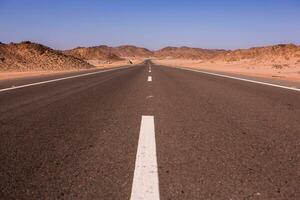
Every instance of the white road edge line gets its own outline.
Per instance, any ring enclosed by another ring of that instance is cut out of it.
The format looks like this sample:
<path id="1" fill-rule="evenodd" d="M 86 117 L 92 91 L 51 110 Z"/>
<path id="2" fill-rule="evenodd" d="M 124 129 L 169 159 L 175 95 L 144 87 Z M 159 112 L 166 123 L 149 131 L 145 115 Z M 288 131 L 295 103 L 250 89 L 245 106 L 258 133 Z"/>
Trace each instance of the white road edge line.
<path id="1" fill-rule="evenodd" d="M 0 89 L 0 93 L 1 92 L 12 90 L 28 87 L 34 86 L 36 85 L 40 85 L 48 83 L 55 82 L 63 80 L 76 78 L 79 77 L 87 76 L 95 74 L 103 73 L 105 72 L 117 70 L 124 69 L 132 67 L 132 66 L 128 67 L 125 67 L 113 69 L 105 70 L 101 71 L 93 72 L 82 74 L 71 76 L 61 78 L 53 79 L 45 81 L 37 82 L 29 84 L 22 85 L 8 88 Z"/>
<path id="2" fill-rule="evenodd" d="M 152 80 L 152 76 L 148 76 L 148 82 L 151 82 Z"/>
<path id="3" fill-rule="evenodd" d="M 285 86 L 275 84 L 264 82 L 252 80 L 250 79 L 240 78 L 232 76 L 226 75 L 215 73 L 199 70 L 190 69 L 186 68 L 176 68 L 178 69 L 190 71 L 197 72 L 205 74 L 217 76 L 237 80 L 249 82 L 259 84 L 270 86 L 286 89 L 300 92 L 300 88 L 296 88 Z"/>
<path id="4" fill-rule="evenodd" d="M 133 181 L 130 200 L 160 200 L 159 190 L 159 186 L 158 169 L 156 151 L 155 131 L 154 122 L 154 116 L 146 116 L 142 115 L 138 145 L 134 172 Z"/>

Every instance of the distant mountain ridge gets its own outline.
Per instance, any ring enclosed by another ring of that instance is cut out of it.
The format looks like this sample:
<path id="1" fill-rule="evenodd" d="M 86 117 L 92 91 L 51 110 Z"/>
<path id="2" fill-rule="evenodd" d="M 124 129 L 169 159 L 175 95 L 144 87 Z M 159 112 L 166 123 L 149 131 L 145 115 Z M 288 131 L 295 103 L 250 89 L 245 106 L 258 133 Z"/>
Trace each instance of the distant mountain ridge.
<path id="1" fill-rule="evenodd" d="M 134 45 L 121 45 L 123 46 L 113 47 L 111 48 L 113 49 L 112 51 L 117 55 L 121 57 L 149 57 L 153 55 L 153 52 L 147 49 L 147 48 L 132 46 Z"/>
<path id="2" fill-rule="evenodd" d="M 214 62 L 215 61 L 229 62 L 250 61 L 255 64 L 261 62 L 274 63 L 278 62 L 285 63 L 290 60 L 297 63 L 300 63 L 300 46 L 292 44 L 282 44 L 233 50 L 211 49 L 193 48 L 184 46 L 180 47 L 166 47 L 156 51 L 152 51 L 148 49 L 131 45 L 124 45 L 115 47 L 111 47 L 104 45 L 89 47 L 79 47 L 72 49 L 63 51 L 55 50 L 41 44 L 40 44 L 27 41 L 19 43 L 14 43 L 6 44 L 0 43 L 0 71 L 15 71 L 38 70 L 55 70 L 78 69 L 85 69 L 95 67 L 85 62 L 91 60 L 109 61 L 109 63 L 119 61 L 129 60 L 132 58 L 143 58 L 172 59 L 189 59 Z"/>
<path id="3" fill-rule="evenodd" d="M 87 47 L 77 47 L 77 48 L 64 51 L 66 54 L 85 59 L 101 59 L 105 58 L 110 59 L 110 57 L 116 58 L 118 57 L 122 58 L 131 57 L 143 57 L 148 58 L 152 57 L 161 58 L 174 58 L 195 59 L 209 59 L 220 53 L 226 50 L 205 49 L 199 48 L 193 48 L 184 46 L 182 47 L 166 47 L 156 51 L 150 51 L 149 49 L 141 47 L 137 47 L 132 45 L 124 45 L 115 47 L 111 47 L 104 45 L 99 46 Z"/>
<path id="4" fill-rule="evenodd" d="M 229 50 L 219 49 L 212 49 L 194 48 L 185 46 L 179 47 L 175 47 L 169 46 L 155 51 L 151 51 L 145 48 L 133 46 L 134 45 L 126 45 L 115 47 L 111 47 L 103 45 L 92 47 L 81 47 L 65 51 L 65 53 L 78 57 L 85 59 L 111 59 L 111 60 L 119 58 L 119 59 L 129 57 L 141 57 L 150 58 L 150 57 L 163 59 L 167 58 L 174 59 L 189 59 L 212 60 L 218 60 L 231 61 L 247 59 L 262 59 L 267 58 L 284 57 L 286 58 L 296 56 L 298 56 L 299 46 L 292 44 L 280 44 L 268 46 L 256 47 L 246 49 Z M 97 52 L 102 52 L 100 53 L 108 56 L 101 56 L 93 55 Z M 84 56 L 79 56 L 75 54 L 80 50 Z"/>
<path id="5" fill-rule="evenodd" d="M 161 58 L 172 58 L 191 59 L 210 59 L 219 54 L 226 51 L 224 50 L 204 49 L 200 48 L 193 48 L 185 46 L 179 47 L 173 47 L 169 46 L 161 49 L 154 52 L 154 57 Z"/>
<path id="6" fill-rule="evenodd" d="M 100 46 L 86 47 L 77 47 L 77 48 L 64 51 L 65 54 L 71 55 L 80 58 L 88 60 L 96 59 L 105 60 L 112 60 L 110 61 L 122 60 L 122 58 L 129 57 L 148 57 L 152 56 L 153 53 L 149 50 L 145 48 L 138 47 L 131 45 L 124 45 L 116 47 L 111 47 L 104 45 L 98 45 Z"/>
<path id="7" fill-rule="evenodd" d="M 121 60 L 123 59 L 114 53 L 112 51 L 110 47 L 103 45 L 100 46 L 86 47 L 77 47 L 77 48 L 64 51 L 63 52 L 64 54 L 73 56 L 80 59 L 89 60 L 101 60 L 116 61 Z"/>

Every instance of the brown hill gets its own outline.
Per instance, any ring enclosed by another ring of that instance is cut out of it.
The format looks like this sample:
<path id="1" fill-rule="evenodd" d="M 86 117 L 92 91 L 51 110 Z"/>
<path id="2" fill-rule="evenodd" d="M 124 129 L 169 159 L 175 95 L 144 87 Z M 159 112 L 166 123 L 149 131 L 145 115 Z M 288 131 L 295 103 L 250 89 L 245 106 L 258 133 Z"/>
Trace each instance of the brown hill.
<path id="1" fill-rule="evenodd" d="M 223 50 L 212 50 L 208 49 L 196 48 L 187 47 L 183 46 L 184 47 L 166 47 L 157 51 L 155 51 L 154 56 L 158 58 L 174 58 L 179 59 L 177 58 L 184 59 L 208 59 L 212 58 L 221 53 L 226 52 Z"/>
<path id="2" fill-rule="evenodd" d="M 300 46 L 299 46 L 292 44 L 281 44 L 277 45 L 261 47 L 256 47 L 248 49 L 240 49 L 231 51 L 227 51 L 217 55 L 214 59 L 215 60 L 220 60 L 228 62 L 243 61 L 252 61 L 258 63 L 264 62 L 265 63 L 287 62 L 292 59 L 300 59 Z"/>
<path id="3" fill-rule="evenodd" d="M 111 47 L 104 45 L 99 45 L 101 46 L 87 47 L 80 47 L 66 51 L 63 53 L 87 60 L 94 60 L 115 61 L 122 60 L 122 58 L 129 57 L 148 57 L 152 55 L 152 52 L 145 48 L 136 47 L 136 46 L 127 45 L 115 47 Z"/>
<path id="4" fill-rule="evenodd" d="M 102 46 L 86 47 L 78 47 L 74 49 L 64 51 L 65 54 L 74 56 L 75 57 L 82 59 L 89 60 L 96 60 L 111 61 L 115 61 L 122 60 L 122 58 L 121 58 L 112 52 L 111 47 L 106 46 L 104 45 L 100 45 Z"/>
<path id="5" fill-rule="evenodd" d="M 117 55 L 121 57 L 151 57 L 153 54 L 153 52 L 145 48 L 133 46 L 131 45 L 124 45 L 122 46 L 114 47 L 112 51 Z"/>
<path id="6" fill-rule="evenodd" d="M 86 69 L 88 68 L 92 68 L 93 66 L 82 60 L 74 57 L 66 55 L 59 51 L 57 51 L 43 45 L 26 41 L 26 42 L 6 44 L 0 44 L 0 71 L 17 71 L 40 70 L 59 70 L 78 69 L 82 68 Z"/>

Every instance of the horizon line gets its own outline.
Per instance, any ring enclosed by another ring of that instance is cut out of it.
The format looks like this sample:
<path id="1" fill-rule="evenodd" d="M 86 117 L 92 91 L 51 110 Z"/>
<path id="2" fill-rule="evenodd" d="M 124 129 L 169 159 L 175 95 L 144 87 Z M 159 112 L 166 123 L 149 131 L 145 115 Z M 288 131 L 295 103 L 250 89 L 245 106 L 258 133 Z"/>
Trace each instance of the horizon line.
<path id="1" fill-rule="evenodd" d="M 170 47 L 175 48 L 181 48 L 183 47 L 200 49 L 211 50 L 219 50 L 232 51 L 245 49 L 258 48 L 274 46 L 281 45 L 291 45 L 300 46 L 300 43 L 295 42 L 279 43 L 271 43 L 251 46 L 240 48 L 206 48 L 197 46 L 179 45 L 167 45 L 160 48 L 154 49 L 145 47 L 140 45 L 130 44 L 111 45 L 103 43 L 104 44 L 97 44 L 99 45 L 94 44 L 89 46 L 87 45 L 81 45 L 70 48 L 57 48 L 50 44 L 44 43 L 38 41 L 28 40 L 22 40 L 15 42 L 17 41 L 4 42 L 0 41 L 0 43 L 8 45 L 9 44 L 17 44 L 25 42 L 29 42 L 43 45 L 55 50 L 61 51 L 65 51 L 74 49 L 79 48 L 86 48 L 104 46 L 115 48 L 125 46 L 131 46 L 139 48 L 144 48 L 150 51 L 157 51 L 166 48 Z"/>

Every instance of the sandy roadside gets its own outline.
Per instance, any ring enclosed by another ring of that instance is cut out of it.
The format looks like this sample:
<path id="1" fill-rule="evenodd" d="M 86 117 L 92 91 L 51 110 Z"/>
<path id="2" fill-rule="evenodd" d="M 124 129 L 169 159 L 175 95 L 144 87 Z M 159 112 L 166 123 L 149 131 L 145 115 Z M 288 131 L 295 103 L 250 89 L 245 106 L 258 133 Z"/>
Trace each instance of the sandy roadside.
<path id="1" fill-rule="evenodd" d="M 138 64 L 142 63 L 145 59 L 146 58 L 136 58 L 126 57 L 122 57 L 126 60 L 116 61 L 111 63 L 105 62 L 107 61 L 95 60 L 87 60 L 88 63 L 99 68 L 110 68 L 123 66 L 131 64 Z M 128 62 L 131 61 L 131 63 Z"/>
<path id="2" fill-rule="evenodd" d="M 255 77 L 261 77 L 270 79 L 274 79 L 287 81 L 298 82 L 300 83 L 300 65 L 291 65 L 287 67 L 278 68 L 274 68 L 274 66 L 269 64 L 259 64 L 239 63 L 211 62 L 204 62 L 200 60 L 195 60 L 173 59 L 154 59 L 153 62 L 157 64 L 170 66 L 177 67 L 186 67 L 204 70 L 229 73 L 233 74 L 250 76 Z"/>
<path id="3" fill-rule="evenodd" d="M 94 69 L 90 69 L 74 70 L 56 71 L 36 71 L 18 72 L 1 72 L 0 75 L 0 80 L 18 79 L 20 78 L 33 77 L 39 77 L 51 75 L 57 75 L 66 73 L 71 72 L 88 71 L 90 71 L 98 68 L 92 68 Z"/>
<path id="4" fill-rule="evenodd" d="M 17 79 L 29 77 L 41 77 L 51 75 L 57 75 L 74 72 L 87 72 L 99 69 L 102 69 L 115 68 L 128 65 L 128 61 L 119 61 L 121 62 L 107 63 L 94 64 L 95 68 L 89 69 L 77 69 L 73 70 L 53 71 L 36 71 L 16 72 L 0 72 L 0 80 L 4 80 Z M 144 61 L 144 59 L 133 59 L 131 60 L 133 65 L 138 64 Z M 97 61 L 92 61 L 91 64 L 94 62 L 99 62 Z"/>

